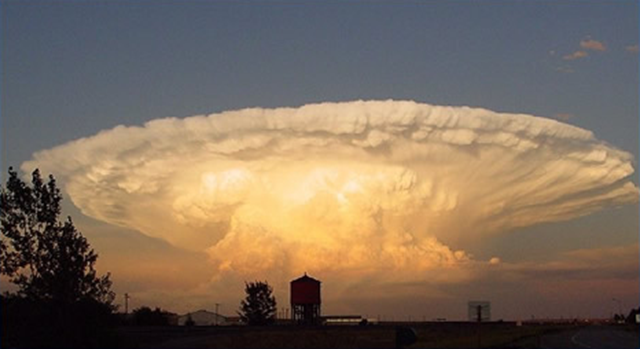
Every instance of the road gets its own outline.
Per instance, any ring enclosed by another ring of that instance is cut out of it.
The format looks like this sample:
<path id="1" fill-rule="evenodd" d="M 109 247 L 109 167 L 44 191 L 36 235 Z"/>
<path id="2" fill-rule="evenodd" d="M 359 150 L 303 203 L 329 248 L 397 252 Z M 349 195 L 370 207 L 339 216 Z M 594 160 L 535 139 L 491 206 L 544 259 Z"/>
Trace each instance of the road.
<path id="1" fill-rule="evenodd" d="M 547 349 L 569 349 L 578 348 L 582 349 L 586 348 L 601 349 L 618 349 L 631 348 L 635 349 L 640 348 L 640 337 L 638 332 L 632 332 L 610 326 L 590 326 L 575 330 L 551 334 L 542 336 L 540 343 L 540 348 Z"/>

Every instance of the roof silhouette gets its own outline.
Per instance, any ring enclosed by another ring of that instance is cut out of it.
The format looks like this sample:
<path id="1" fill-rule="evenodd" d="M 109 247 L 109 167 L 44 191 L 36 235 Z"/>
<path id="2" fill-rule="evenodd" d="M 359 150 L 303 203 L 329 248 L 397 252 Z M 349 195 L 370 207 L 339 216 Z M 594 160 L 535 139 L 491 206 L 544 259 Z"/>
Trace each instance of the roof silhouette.
<path id="1" fill-rule="evenodd" d="M 305 271 L 303 276 L 298 278 L 291 281 L 291 283 L 298 282 L 307 282 L 312 281 L 310 282 L 322 283 L 318 280 L 308 276 Z"/>

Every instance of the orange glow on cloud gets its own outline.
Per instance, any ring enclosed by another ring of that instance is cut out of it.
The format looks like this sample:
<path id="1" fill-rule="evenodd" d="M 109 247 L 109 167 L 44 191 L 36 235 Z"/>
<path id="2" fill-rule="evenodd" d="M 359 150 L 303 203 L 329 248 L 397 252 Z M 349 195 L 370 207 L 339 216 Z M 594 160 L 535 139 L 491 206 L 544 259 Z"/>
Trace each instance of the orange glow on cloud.
<path id="1" fill-rule="evenodd" d="M 71 200 L 86 215 L 116 225 L 127 227 L 191 250 L 208 252 L 216 280 L 237 276 L 285 280 L 304 271 L 340 276 L 347 287 L 364 279 L 396 281 L 429 279 L 445 283 L 466 281 L 473 275 L 466 266 L 478 263 L 467 253 L 441 243 L 445 237 L 447 241 L 505 233 L 515 228 L 575 218 L 607 207 L 637 202 L 639 189 L 628 179 L 634 172 L 631 155 L 596 139 L 589 131 L 545 118 L 462 107 L 446 107 L 396 101 L 309 104 L 299 108 L 262 109 L 256 108 L 181 119 L 170 118 L 151 121 L 141 127 L 118 127 L 35 154 L 33 160 L 22 165 L 25 172 L 37 167 L 60 178 Z M 497 257 L 485 264 L 498 267 L 501 262 Z"/>

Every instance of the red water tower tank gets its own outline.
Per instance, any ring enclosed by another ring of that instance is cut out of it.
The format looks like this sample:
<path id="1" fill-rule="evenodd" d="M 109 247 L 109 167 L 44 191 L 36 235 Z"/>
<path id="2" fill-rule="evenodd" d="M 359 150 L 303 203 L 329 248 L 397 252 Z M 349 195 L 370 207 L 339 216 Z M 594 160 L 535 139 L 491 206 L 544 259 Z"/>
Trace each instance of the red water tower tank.
<path id="1" fill-rule="evenodd" d="M 290 282 L 291 288 L 290 292 L 291 300 L 292 317 L 295 322 L 303 324 L 320 324 L 320 315 L 321 295 L 320 288 L 321 282 L 309 276 L 305 274 L 305 275 Z"/>

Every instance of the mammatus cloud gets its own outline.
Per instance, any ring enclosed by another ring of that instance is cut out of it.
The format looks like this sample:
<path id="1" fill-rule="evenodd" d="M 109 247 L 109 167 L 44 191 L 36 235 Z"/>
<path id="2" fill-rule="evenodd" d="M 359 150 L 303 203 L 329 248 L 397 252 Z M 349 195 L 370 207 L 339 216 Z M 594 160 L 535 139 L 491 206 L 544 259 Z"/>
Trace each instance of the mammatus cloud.
<path id="1" fill-rule="evenodd" d="M 606 47 L 604 43 L 600 41 L 594 40 L 590 38 L 587 38 L 580 41 L 580 47 L 587 50 L 602 51 L 606 51 Z"/>
<path id="2" fill-rule="evenodd" d="M 566 60 L 574 60 L 584 58 L 588 56 L 588 54 L 586 51 L 582 50 L 578 50 L 570 54 L 563 56 L 563 59 Z"/>
<path id="3" fill-rule="evenodd" d="M 74 204 L 86 215 L 116 225 L 128 227 L 187 249 L 208 252 L 217 278 L 234 277 L 285 280 L 303 271 L 334 275 L 352 283 L 366 279 L 393 282 L 425 279 L 445 283 L 465 281 L 471 276 L 468 268 L 458 268 L 476 261 L 468 253 L 455 249 L 456 241 L 481 238 L 540 223 L 567 220 L 607 208 L 638 201 L 638 188 L 628 179 L 634 172 L 631 155 L 596 139 L 591 132 L 553 120 L 521 114 L 505 114 L 477 108 L 436 106 L 405 101 L 359 101 L 307 105 L 297 108 L 254 108 L 179 119 L 171 118 L 153 120 L 140 127 L 118 127 L 38 153 L 21 167 L 25 172 L 37 167 L 58 177 Z M 481 263 L 500 265 L 500 258 Z"/>

